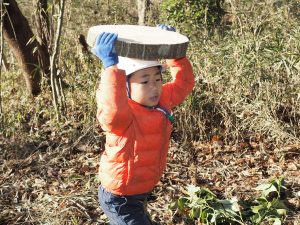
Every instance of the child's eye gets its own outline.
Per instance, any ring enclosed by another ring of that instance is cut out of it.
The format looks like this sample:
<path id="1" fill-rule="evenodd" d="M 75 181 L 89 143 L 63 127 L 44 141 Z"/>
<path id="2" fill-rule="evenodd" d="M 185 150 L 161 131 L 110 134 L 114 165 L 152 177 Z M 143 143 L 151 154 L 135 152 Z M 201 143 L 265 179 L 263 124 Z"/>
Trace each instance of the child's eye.
<path id="1" fill-rule="evenodd" d="M 147 84 L 149 82 L 147 81 L 143 81 L 145 82 L 141 82 L 141 84 Z"/>
<path id="2" fill-rule="evenodd" d="M 157 82 L 162 80 L 159 78 L 155 80 L 157 81 Z"/>

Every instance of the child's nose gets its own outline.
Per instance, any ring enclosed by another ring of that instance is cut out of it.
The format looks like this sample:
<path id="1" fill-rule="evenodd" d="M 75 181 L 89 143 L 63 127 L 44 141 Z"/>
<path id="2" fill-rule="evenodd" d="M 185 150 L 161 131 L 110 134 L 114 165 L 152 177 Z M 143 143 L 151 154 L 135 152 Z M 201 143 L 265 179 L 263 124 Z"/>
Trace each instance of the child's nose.
<path id="1" fill-rule="evenodd" d="M 159 85 L 158 83 L 154 81 L 154 82 L 151 83 L 151 89 L 158 89 Z"/>

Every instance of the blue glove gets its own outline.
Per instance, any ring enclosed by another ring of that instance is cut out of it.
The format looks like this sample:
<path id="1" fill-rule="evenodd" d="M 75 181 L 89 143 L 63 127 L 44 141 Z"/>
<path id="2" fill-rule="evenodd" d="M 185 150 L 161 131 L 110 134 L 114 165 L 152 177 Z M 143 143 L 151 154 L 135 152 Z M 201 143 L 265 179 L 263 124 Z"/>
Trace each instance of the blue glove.
<path id="1" fill-rule="evenodd" d="M 118 64 L 119 60 L 118 59 L 118 55 L 116 51 L 114 46 L 115 42 L 117 39 L 117 34 L 113 33 L 109 33 L 103 32 L 98 36 L 96 40 L 95 46 L 96 47 L 92 48 L 92 52 L 99 58 L 100 58 L 104 66 L 104 68 L 106 68 L 110 66 Z"/>
<path id="2" fill-rule="evenodd" d="M 162 24 L 158 24 L 157 27 L 161 28 L 161 29 L 169 31 L 173 31 L 176 32 L 176 29 L 173 27 L 169 25 Z"/>

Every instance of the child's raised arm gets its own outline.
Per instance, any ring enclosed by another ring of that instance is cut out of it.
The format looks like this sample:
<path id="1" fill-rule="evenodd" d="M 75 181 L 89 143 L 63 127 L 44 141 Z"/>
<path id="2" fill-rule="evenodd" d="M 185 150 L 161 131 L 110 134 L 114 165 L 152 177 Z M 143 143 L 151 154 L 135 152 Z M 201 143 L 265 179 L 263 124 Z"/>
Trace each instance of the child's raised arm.
<path id="1" fill-rule="evenodd" d="M 170 108 L 172 108 L 178 105 L 184 101 L 184 100 L 192 90 L 195 84 L 194 76 L 191 64 L 189 60 L 185 57 L 178 59 L 171 59 L 167 60 L 167 64 L 170 69 L 173 80 L 171 82 L 167 83 L 163 86 L 162 99 L 163 102 L 168 103 Z M 173 27 L 168 25 L 161 24 L 157 26 L 162 29 L 175 32 L 177 30 Z"/>
<path id="2" fill-rule="evenodd" d="M 170 105 L 170 109 L 182 103 L 186 97 L 190 94 L 194 87 L 195 83 L 194 75 L 193 72 L 192 67 L 189 61 L 186 57 L 183 58 L 177 59 L 167 60 L 167 64 L 169 68 L 170 66 L 170 70 L 172 77 L 172 81 L 165 84 L 164 83 L 163 90 L 163 96 L 166 98 Z"/>
<path id="3" fill-rule="evenodd" d="M 97 113 L 97 118 L 99 121 L 102 128 L 106 131 L 118 134 L 122 134 L 128 126 L 132 119 L 132 115 L 128 103 L 126 89 L 126 77 L 124 71 L 118 69 L 116 65 L 119 63 L 118 55 L 114 47 L 114 44 L 117 38 L 117 34 L 111 33 L 101 33 L 96 40 L 96 44 L 92 51 L 97 57 L 101 59 L 104 67 L 101 77 L 101 81 L 96 93 L 97 105 L 98 108 Z"/>

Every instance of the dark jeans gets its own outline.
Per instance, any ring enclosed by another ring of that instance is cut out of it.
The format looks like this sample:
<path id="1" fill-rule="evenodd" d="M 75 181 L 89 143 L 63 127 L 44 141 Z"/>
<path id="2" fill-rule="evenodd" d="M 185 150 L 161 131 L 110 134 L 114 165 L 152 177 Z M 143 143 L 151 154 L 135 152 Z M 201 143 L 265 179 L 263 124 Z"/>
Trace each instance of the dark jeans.
<path id="1" fill-rule="evenodd" d="M 98 193 L 99 202 L 102 209 L 108 218 L 111 225 L 152 225 L 151 219 L 149 217 L 146 210 L 148 193 L 144 194 L 129 196 L 122 196 L 116 195 L 106 191 L 101 185 Z"/>

